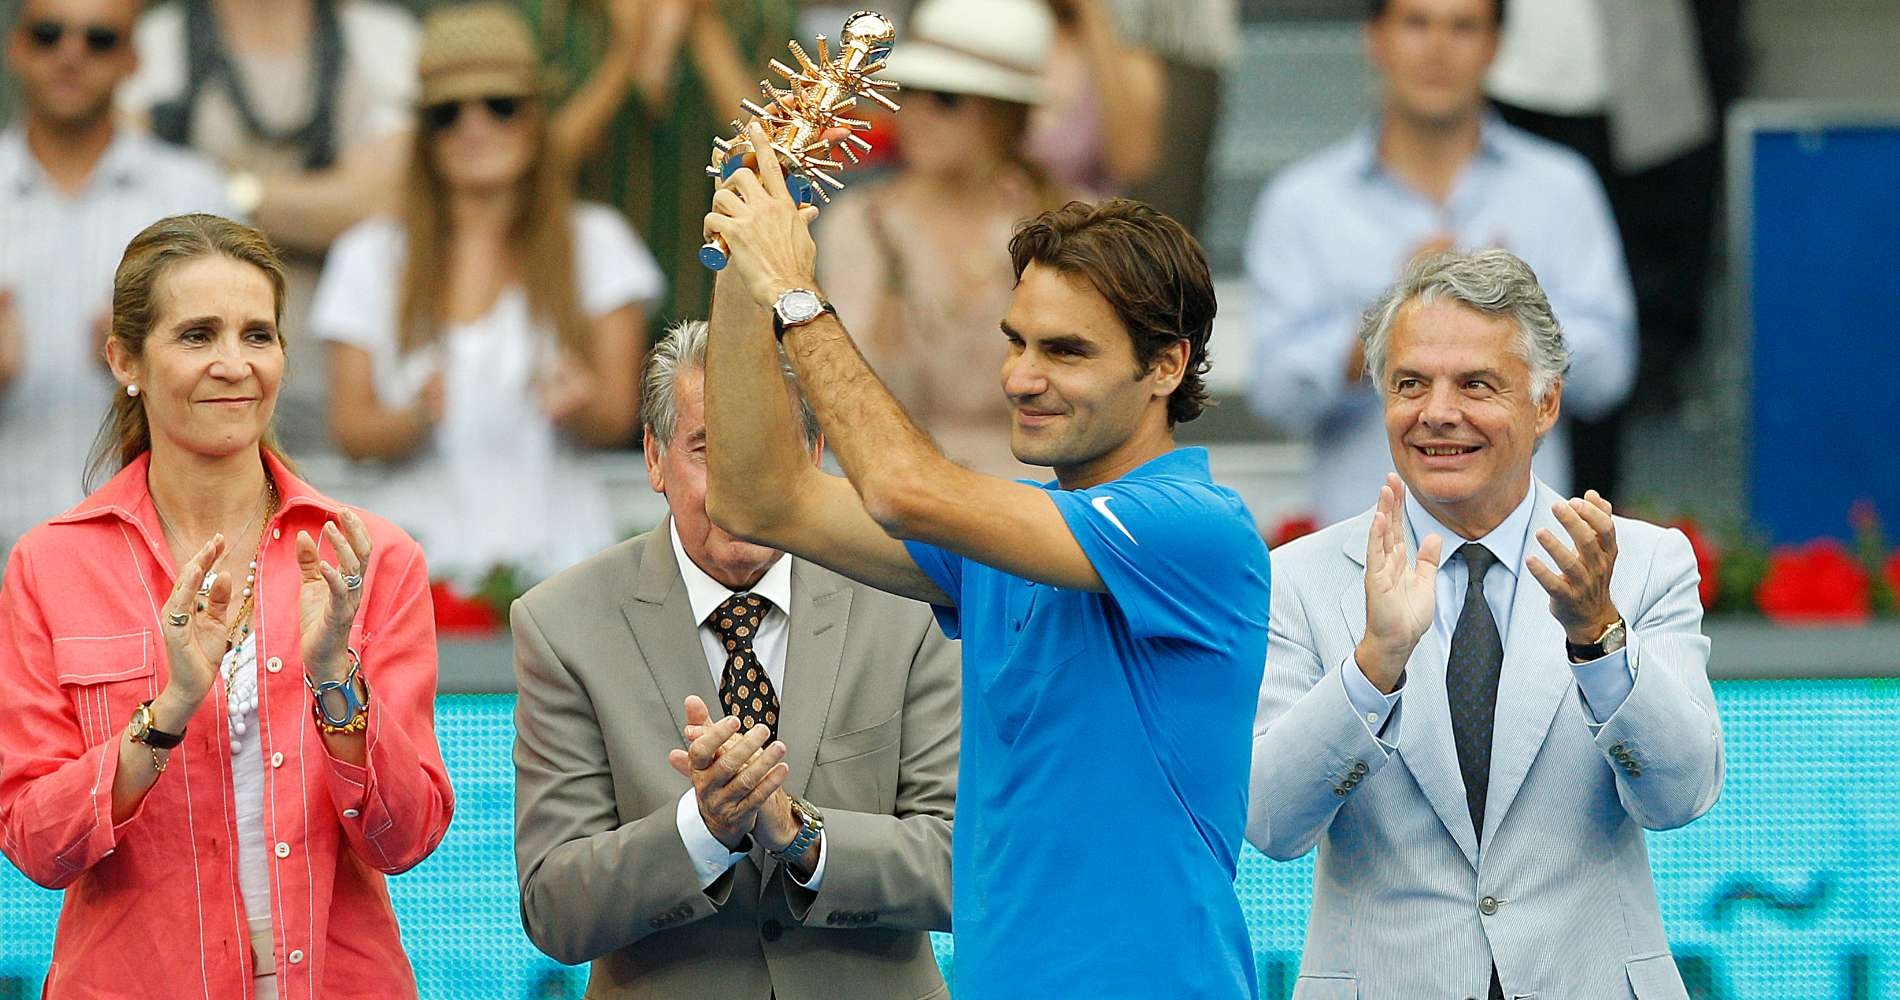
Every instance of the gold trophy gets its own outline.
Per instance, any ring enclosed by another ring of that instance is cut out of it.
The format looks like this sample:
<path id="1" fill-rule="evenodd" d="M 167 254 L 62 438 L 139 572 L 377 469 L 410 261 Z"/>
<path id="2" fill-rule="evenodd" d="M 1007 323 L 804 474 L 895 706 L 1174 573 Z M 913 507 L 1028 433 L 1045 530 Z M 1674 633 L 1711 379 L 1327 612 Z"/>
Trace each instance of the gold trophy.
<path id="1" fill-rule="evenodd" d="M 840 50 L 833 60 L 825 36 L 816 37 L 817 61 L 812 60 L 796 40 L 788 45 L 799 66 L 795 69 L 775 59 L 769 65 L 788 82 L 784 90 L 763 79 L 759 84 L 766 103 L 742 102 L 743 109 L 764 126 L 771 150 L 783 167 L 788 190 L 801 206 L 819 198 L 829 203 L 825 185 L 840 191 L 845 185 L 835 175 L 848 165 L 832 156 L 834 141 L 853 164 L 859 162 L 858 150 L 869 151 L 872 144 L 857 133 L 871 127 L 868 121 L 844 116 L 862 97 L 895 113 L 900 108 L 881 91 L 898 89 L 896 82 L 873 77 L 883 67 L 897 32 L 890 19 L 874 11 L 859 11 L 846 18 L 840 36 Z M 745 154 L 764 155 L 753 148 L 739 119 L 731 121 L 732 137 L 714 139 L 708 174 L 723 180 L 744 164 Z M 728 248 L 717 234 L 699 250 L 699 259 L 708 269 L 721 270 L 729 261 Z M 839 140 L 828 137 L 841 128 L 847 133 Z"/>

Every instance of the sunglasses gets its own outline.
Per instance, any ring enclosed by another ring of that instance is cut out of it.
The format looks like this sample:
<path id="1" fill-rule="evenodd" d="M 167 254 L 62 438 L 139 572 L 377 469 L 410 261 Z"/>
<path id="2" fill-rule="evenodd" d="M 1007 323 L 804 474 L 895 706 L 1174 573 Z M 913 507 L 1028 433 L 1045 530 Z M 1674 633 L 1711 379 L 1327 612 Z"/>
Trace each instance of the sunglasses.
<path id="1" fill-rule="evenodd" d="M 31 23 L 27 29 L 28 36 L 37 48 L 48 51 L 57 50 L 68 30 L 80 31 L 86 50 L 94 54 L 107 54 L 118 48 L 123 36 L 119 29 L 103 25 L 71 26 L 57 21 L 44 20 Z"/>
<path id="2" fill-rule="evenodd" d="M 479 103 L 485 105 L 488 114 L 497 121 L 505 122 L 511 119 L 520 109 L 523 99 L 511 96 L 492 96 L 483 98 L 460 101 L 452 101 L 429 105 L 422 109 L 422 118 L 427 128 L 433 132 L 443 132 L 453 128 L 461 118 L 463 107 L 468 104 Z"/>

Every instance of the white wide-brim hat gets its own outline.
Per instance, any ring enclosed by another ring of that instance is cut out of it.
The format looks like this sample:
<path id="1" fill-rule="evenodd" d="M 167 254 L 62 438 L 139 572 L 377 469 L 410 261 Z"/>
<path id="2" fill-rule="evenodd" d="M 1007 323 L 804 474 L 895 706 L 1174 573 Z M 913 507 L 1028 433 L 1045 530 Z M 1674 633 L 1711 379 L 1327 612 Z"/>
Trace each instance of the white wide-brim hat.
<path id="1" fill-rule="evenodd" d="M 1014 103 L 1037 105 L 1044 98 L 1043 71 L 1054 32 L 1054 22 L 1045 0 L 925 0 L 913 10 L 905 30 L 899 36 L 882 75 L 906 88 L 982 96 Z"/>

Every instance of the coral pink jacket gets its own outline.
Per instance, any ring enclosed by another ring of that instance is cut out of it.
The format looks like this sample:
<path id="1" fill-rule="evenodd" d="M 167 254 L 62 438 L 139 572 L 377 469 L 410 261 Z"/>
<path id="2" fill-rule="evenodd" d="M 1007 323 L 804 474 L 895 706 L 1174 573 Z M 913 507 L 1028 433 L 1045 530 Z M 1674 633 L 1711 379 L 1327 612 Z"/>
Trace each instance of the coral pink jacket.
<path id="1" fill-rule="evenodd" d="M 135 707 L 163 689 L 169 672 L 159 617 L 175 573 L 146 484 L 148 456 L 138 459 L 76 508 L 27 534 L 11 553 L 0 597 L 0 846 L 28 878 L 66 891 L 44 997 L 237 998 L 252 996 L 253 963 L 240 891 L 226 697 L 219 681 L 188 726 L 184 742 L 132 818 L 114 826 L 110 802 L 120 740 Z M 383 879 L 416 865 L 437 846 L 451 821 L 452 793 L 432 728 L 437 656 L 427 574 L 420 547 L 397 527 L 364 513 L 374 544 L 352 637 L 370 693 L 366 767 L 332 758 L 315 725 L 301 661 L 295 538 L 300 529 L 313 534 L 343 510 L 266 455 L 282 504 L 268 527 L 257 580 L 258 712 L 265 767 L 265 833 L 271 849 L 273 952 L 283 998 L 412 998 L 417 991 Z"/>

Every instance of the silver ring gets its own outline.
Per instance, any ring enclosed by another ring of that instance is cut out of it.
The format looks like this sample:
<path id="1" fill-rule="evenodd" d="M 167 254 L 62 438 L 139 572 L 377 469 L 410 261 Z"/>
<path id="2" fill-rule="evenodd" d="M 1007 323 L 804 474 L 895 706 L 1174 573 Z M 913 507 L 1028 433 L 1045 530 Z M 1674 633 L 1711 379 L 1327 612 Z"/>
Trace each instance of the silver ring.
<path id="1" fill-rule="evenodd" d="M 170 625 L 174 627 L 182 627 L 188 624 L 189 617 L 186 613 L 172 612 L 167 614 L 167 620 Z"/>
<path id="2" fill-rule="evenodd" d="M 347 574 L 343 576 L 344 584 L 347 590 L 354 591 L 360 588 L 362 581 L 362 575 Z"/>

